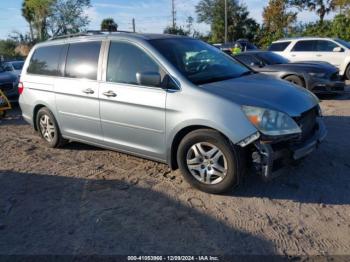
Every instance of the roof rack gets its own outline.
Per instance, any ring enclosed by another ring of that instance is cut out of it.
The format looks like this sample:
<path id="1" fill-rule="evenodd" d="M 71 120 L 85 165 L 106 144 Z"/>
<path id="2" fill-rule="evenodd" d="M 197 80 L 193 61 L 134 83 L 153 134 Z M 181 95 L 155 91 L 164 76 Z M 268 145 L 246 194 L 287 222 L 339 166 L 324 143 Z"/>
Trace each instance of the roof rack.
<path id="1" fill-rule="evenodd" d="M 87 31 L 74 34 L 70 34 L 53 37 L 50 38 L 49 41 L 54 40 L 70 38 L 84 36 L 101 35 L 106 35 L 118 33 L 134 33 L 136 32 L 129 31 L 125 31 L 119 30 L 115 32 L 104 31 L 96 30 L 89 30 Z"/>

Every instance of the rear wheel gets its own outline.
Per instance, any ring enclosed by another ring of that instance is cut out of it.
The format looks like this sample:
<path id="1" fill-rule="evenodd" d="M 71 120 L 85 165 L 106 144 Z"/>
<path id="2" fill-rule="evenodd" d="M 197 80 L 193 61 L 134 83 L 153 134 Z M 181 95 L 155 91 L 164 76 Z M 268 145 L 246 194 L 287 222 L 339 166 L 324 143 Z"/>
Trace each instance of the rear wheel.
<path id="1" fill-rule="evenodd" d="M 6 114 L 6 110 L 0 110 L 0 119 L 3 118 L 5 118 Z"/>
<path id="2" fill-rule="evenodd" d="M 62 136 L 61 134 L 56 120 L 52 113 L 46 108 L 44 107 L 45 108 L 41 108 L 37 114 L 36 123 L 36 125 L 41 136 L 48 146 L 52 148 L 56 148 L 62 146 L 66 141 Z"/>
<path id="3" fill-rule="evenodd" d="M 346 70 L 345 75 L 347 80 L 350 80 L 350 64 L 349 64 Z"/>
<path id="4" fill-rule="evenodd" d="M 295 75 L 290 75 L 292 76 L 288 76 L 283 79 L 292 83 L 305 88 L 305 84 L 302 78 L 299 77 Z"/>
<path id="5" fill-rule="evenodd" d="M 228 141 L 225 137 L 215 130 L 207 129 L 200 129 L 192 132 L 185 136 L 181 142 L 177 154 L 177 159 L 179 167 L 184 177 L 192 186 L 205 192 L 217 194 L 225 192 L 233 188 L 233 186 L 238 185 L 242 171 L 240 167 L 241 163 L 240 162 L 239 150 Z"/>

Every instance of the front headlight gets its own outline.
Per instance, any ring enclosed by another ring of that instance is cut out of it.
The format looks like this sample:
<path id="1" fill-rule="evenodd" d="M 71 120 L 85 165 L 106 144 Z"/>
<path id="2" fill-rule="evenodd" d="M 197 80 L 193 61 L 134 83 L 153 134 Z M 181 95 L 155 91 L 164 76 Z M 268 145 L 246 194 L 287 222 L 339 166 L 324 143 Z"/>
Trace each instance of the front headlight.
<path id="1" fill-rule="evenodd" d="M 268 109 L 256 107 L 248 106 L 242 106 L 242 110 L 253 125 L 261 132 L 266 135 L 272 136 L 294 134 L 301 133 L 301 129 L 291 117 L 284 113 Z"/>
<path id="2" fill-rule="evenodd" d="M 325 78 L 326 77 L 326 73 L 316 73 L 313 72 L 309 73 L 310 76 L 318 78 Z"/>

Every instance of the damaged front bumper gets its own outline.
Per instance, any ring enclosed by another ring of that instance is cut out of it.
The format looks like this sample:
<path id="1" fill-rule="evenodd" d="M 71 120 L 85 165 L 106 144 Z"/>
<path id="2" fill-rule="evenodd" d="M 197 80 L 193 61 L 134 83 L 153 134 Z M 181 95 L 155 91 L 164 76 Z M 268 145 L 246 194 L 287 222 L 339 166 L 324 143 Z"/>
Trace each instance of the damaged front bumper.
<path id="1" fill-rule="evenodd" d="M 273 139 L 267 139 L 262 137 L 254 142 L 254 149 L 252 153 L 252 159 L 253 165 L 260 174 L 264 180 L 268 180 L 276 176 L 275 171 L 292 162 L 300 159 L 308 155 L 315 150 L 318 146 L 325 138 L 327 134 L 327 131 L 322 118 L 319 117 L 313 134 L 307 139 L 303 141 L 298 140 L 296 137 L 281 137 L 277 140 Z"/>

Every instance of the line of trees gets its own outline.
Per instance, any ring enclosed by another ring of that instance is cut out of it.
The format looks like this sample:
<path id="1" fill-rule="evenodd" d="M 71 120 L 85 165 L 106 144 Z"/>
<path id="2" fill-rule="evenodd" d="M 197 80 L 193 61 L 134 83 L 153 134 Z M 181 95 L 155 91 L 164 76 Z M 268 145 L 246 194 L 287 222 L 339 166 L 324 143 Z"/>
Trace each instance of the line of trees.
<path id="1" fill-rule="evenodd" d="M 228 22 L 228 41 L 233 41 L 243 37 L 263 48 L 267 46 L 273 41 L 283 37 L 302 36 L 316 36 L 338 37 L 350 42 L 350 0 L 270 0 L 263 10 L 263 21 L 260 25 L 252 18 L 246 5 L 238 0 L 227 0 Z M 7 40 L 0 40 L 0 55 L 4 55 L 9 57 L 26 56 L 33 44 L 60 35 L 76 33 L 86 30 L 90 21 L 86 11 L 91 5 L 90 0 L 23 0 L 22 9 L 22 15 L 28 23 L 29 29 L 28 33 L 13 32 Z M 200 0 L 196 7 L 197 22 L 209 24 L 211 29 L 209 34 L 205 35 L 194 28 L 195 17 L 187 17 L 185 26 L 169 26 L 165 28 L 164 33 L 192 36 L 213 43 L 224 42 L 225 22 L 225 0 Z M 319 17 L 316 22 L 309 23 L 299 22 L 297 14 L 302 11 L 314 12 Z M 101 30 L 108 31 L 117 31 L 118 26 L 112 18 L 105 18 L 101 24 Z M 332 20 L 326 20 L 326 15 L 332 12 L 337 13 Z"/>
<path id="2" fill-rule="evenodd" d="M 283 37 L 300 36 L 319 36 L 338 37 L 350 41 L 350 0 L 269 0 L 267 5 L 263 10 L 263 21 L 260 26 L 250 15 L 246 5 L 237 0 L 227 0 L 228 8 L 228 40 L 233 41 L 242 38 L 247 39 L 262 47 L 266 47 L 273 41 Z M 211 32 L 208 38 L 210 42 L 224 42 L 224 28 L 225 24 L 224 17 L 224 10 L 225 0 L 201 0 L 196 7 L 197 18 L 198 22 L 203 22 L 211 25 Z M 299 22 L 297 18 L 297 14 L 302 11 L 307 11 L 315 13 L 318 17 L 317 22 L 307 23 Z M 332 12 L 336 12 L 335 17 L 331 20 L 325 20 L 326 15 Z"/>

